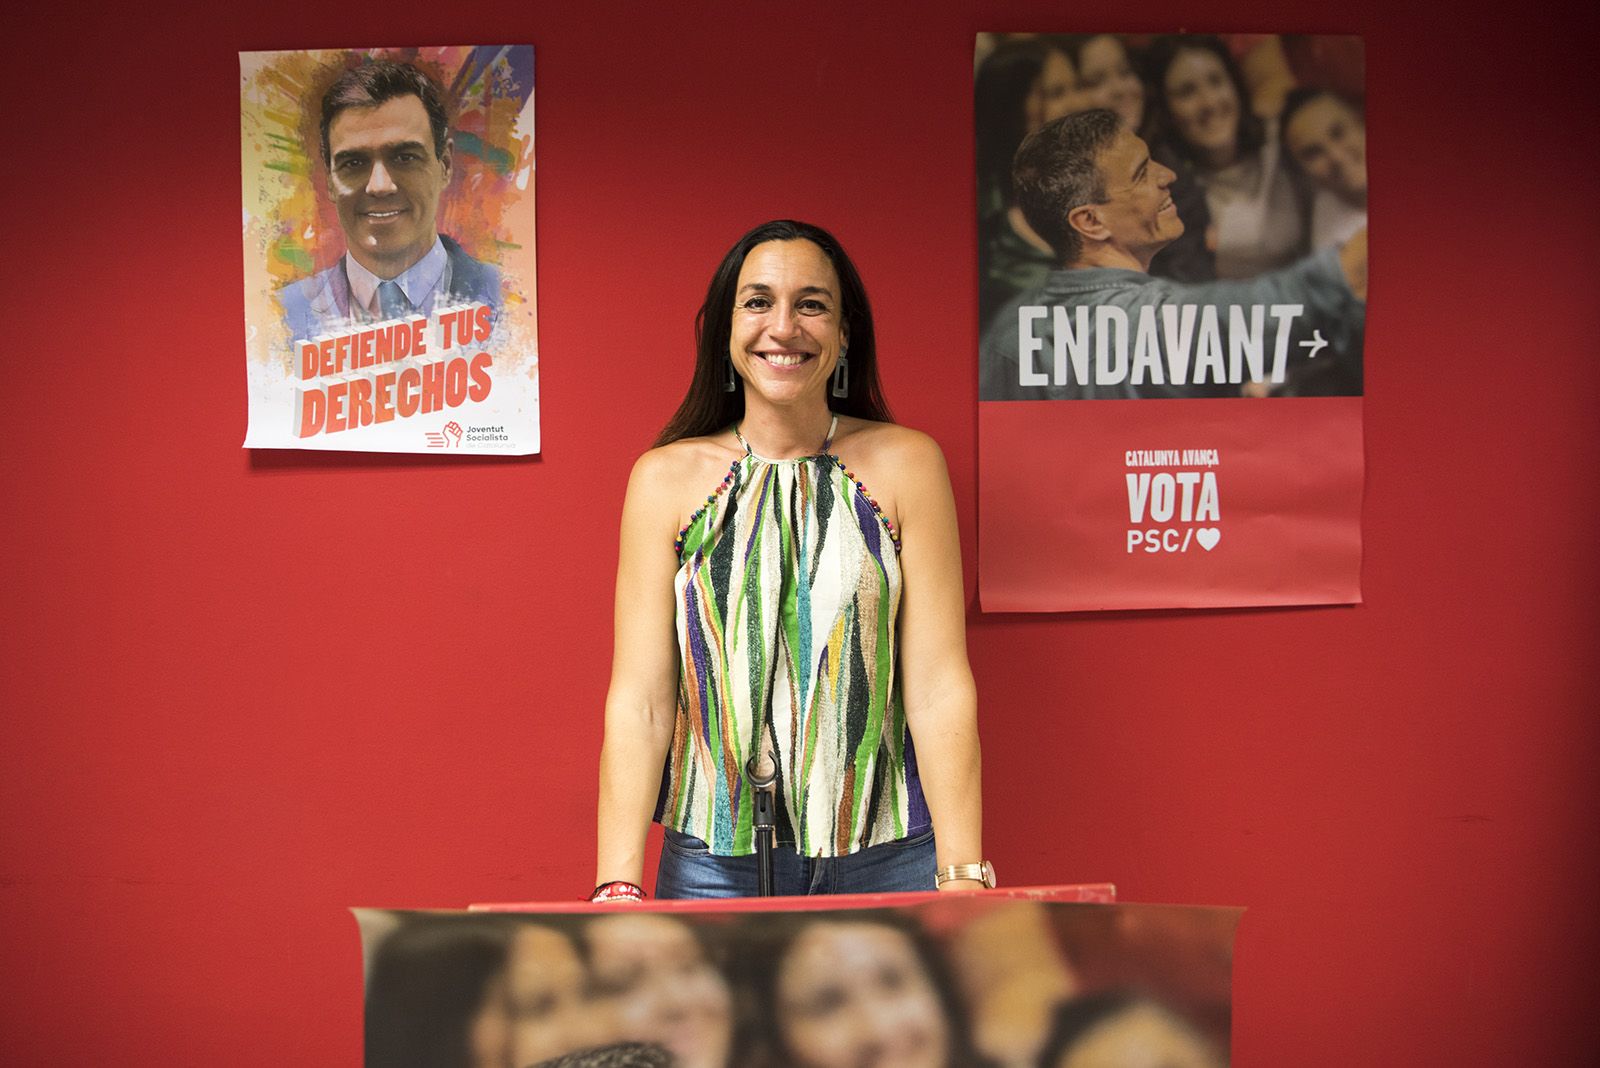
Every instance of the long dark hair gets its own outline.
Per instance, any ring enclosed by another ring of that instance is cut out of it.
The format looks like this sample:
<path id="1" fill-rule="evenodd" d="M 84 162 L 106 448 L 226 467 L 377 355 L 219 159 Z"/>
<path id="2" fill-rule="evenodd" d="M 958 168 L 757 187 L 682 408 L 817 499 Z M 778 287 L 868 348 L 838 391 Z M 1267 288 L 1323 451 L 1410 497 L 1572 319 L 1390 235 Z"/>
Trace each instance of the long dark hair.
<path id="1" fill-rule="evenodd" d="M 1210 53 L 1218 58 L 1236 93 L 1238 104 L 1237 155 L 1242 158 L 1260 149 L 1266 141 L 1265 124 L 1254 111 L 1251 97 L 1240 68 L 1227 46 L 1219 37 L 1208 35 L 1167 35 L 1157 39 L 1148 51 L 1146 64 L 1155 112 L 1146 122 L 1153 130 L 1160 131 L 1172 153 L 1186 164 L 1198 168 L 1199 164 L 1193 148 L 1178 134 L 1167 99 L 1166 80 L 1168 71 L 1181 52 L 1194 51 Z"/>
<path id="2" fill-rule="evenodd" d="M 1054 41 L 1043 38 L 1024 38 L 1004 41 L 983 62 L 974 80 L 974 104 L 977 121 L 977 161 L 981 183 L 986 183 L 1007 207 L 1013 202 L 1011 175 L 1013 157 L 1028 132 L 1025 104 L 1052 53 L 1067 54 Z"/>
<path id="3" fill-rule="evenodd" d="M 376 948 L 366 986 L 365 1011 L 365 1064 L 370 1068 L 470 1068 L 472 1061 L 469 1036 L 476 1016 L 485 1005 L 492 980 L 503 974 L 514 929 L 498 919 L 451 920 L 427 916 L 409 917 Z"/>
<path id="4" fill-rule="evenodd" d="M 754 915 L 736 932 L 735 991 L 747 1000 L 742 1010 L 759 1021 L 768 1046 L 766 1061 L 751 1062 L 790 1067 L 795 1059 L 786 1044 L 777 1009 L 777 976 L 799 937 L 820 924 L 882 926 L 907 938 L 943 1009 L 949 1036 L 948 1064 L 954 1068 L 989 1068 L 989 1062 L 976 1053 L 971 1041 L 970 1025 L 948 964 L 930 937 L 917 922 L 890 911 L 826 911 L 791 913 L 764 913 Z"/>
<path id="5" fill-rule="evenodd" d="M 734 301 L 740 272 L 749 251 L 767 241 L 807 240 L 818 246 L 834 266 L 841 288 L 841 309 L 848 334 L 849 396 L 831 399 L 831 408 L 837 413 L 885 422 L 893 421 L 878 378 L 872 315 L 864 284 L 843 248 L 831 234 L 816 225 L 790 220 L 773 220 L 748 231 L 733 245 L 716 269 L 696 318 L 696 363 L 690 387 L 682 403 L 656 439 L 656 447 L 684 438 L 714 433 L 739 421 L 744 415 L 744 385 L 738 378 L 733 392 L 725 390 Z"/>

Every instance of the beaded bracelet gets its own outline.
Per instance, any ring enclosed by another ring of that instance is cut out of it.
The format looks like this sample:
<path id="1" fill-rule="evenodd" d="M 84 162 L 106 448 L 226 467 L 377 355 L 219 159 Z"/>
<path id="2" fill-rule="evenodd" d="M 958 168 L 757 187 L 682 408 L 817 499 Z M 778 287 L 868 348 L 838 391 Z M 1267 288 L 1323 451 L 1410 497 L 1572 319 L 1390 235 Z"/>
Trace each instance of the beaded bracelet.
<path id="1" fill-rule="evenodd" d="M 592 903 L 602 903 L 616 901 L 643 901 L 646 895 L 642 888 L 635 884 L 624 881 L 613 881 L 596 886 L 588 900 Z"/>

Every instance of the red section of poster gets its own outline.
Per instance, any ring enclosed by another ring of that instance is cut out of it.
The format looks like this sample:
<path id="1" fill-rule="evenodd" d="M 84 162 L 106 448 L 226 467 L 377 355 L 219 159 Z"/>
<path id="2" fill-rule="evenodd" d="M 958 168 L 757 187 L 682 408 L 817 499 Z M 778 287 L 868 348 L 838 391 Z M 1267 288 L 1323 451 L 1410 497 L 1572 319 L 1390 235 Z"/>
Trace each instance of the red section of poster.
<path id="1" fill-rule="evenodd" d="M 1359 602 L 1361 549 L 1359 517 L 1363 484 L 1361 397 L 1096 401 L 982 402 L 980 407 L 979 558 L 981 609 L 1025 612 Z"/>

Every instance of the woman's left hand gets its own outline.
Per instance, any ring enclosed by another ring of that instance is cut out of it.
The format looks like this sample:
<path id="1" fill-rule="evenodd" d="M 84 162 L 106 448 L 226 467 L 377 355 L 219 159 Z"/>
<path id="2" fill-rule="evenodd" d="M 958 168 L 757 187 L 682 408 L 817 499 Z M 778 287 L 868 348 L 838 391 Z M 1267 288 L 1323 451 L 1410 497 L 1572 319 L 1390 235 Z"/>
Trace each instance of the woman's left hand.
<path id="1" fill-rule="evenodd" d="M 976 693 L 966 648 L 965 627 L 966 604 L 954 500 L 943 455 L 931 437 L 899 428 L 892 456 L 883 456 L 885 468 L 900 473 L 895 496 L 902 529 L 902 598 L 899 616 L 899 669 L 907 724 L 915 746 L 922 788 L 932 819 L 941 866 L 974 862 L 983 857 L 982 834 L 981 760 L 976 717 Z M 940 889 L 959 893 L 983 888 L 978 880 L 947 880 Z"/>

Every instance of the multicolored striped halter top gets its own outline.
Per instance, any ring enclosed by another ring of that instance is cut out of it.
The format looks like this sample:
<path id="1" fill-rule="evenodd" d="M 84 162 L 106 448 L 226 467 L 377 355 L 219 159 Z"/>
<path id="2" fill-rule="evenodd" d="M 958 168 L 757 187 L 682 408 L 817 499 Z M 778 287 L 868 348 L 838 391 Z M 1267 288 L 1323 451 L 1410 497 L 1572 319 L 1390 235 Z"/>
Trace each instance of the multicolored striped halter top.
<path id="1" fill-rule="evenodd" d="M 655 816 L 664 826 L 704 839 L 716 855 L 754 853 L 751 786 L 743 771 L 753 752 L 771 751 L 778 765 L 778 838 L 809 857 L 837 856 L 925 831 L 931 826 L 898 691 L 896 626 L 901 588 L 897 536 L 864 487 L 830 450 L 838 420 L 835 416 L 819 454 L 792 460 L 765 460 L 734 430 L 745 451 L 677 539 L 680 565 L 675 582 L 680 672 L 677 720 Z"/>

